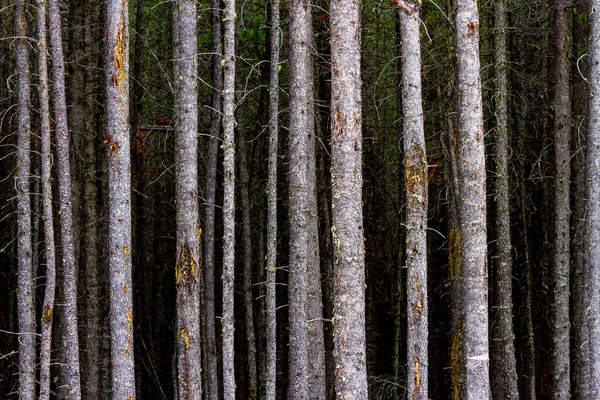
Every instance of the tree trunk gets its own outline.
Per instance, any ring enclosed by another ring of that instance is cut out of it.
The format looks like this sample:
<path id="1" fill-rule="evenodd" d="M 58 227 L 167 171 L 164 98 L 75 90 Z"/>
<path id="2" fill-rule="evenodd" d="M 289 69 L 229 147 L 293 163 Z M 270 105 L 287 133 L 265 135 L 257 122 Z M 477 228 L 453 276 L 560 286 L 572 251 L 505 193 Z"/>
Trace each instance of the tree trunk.
<path id="1" fill-rule="evenodd" d="M 53 87 L 56 128 L 59 192 L 62 253 L 62 264 L 64 272 L 63 280 L 65 301 L 64 311 L 65 315 L 65 343 L 64 341 L 66 360 L 66 373 L 67 399 L 81 399 L 77 305 L 77 273 L 75 265 L 75 254 L 73 236 L 73 206 L 71 193 L 70 143 L 67 122 L 67 109 L 65 91 L 65 76 L 60 8 L 60 1 L 52 0 L 49 3 L 49 25 L 52 50 L 52 59 Z"/>
<path id="2" fill-rule="evenodd" d="M 267 246 L 266 269 L 266 310 L 267 340 L 266 344 L 267 360 L 265 384 L 266 389 L 265 398 L 269 400 L 274 400 L 276 395 L 277 330 L 276 323 L 276 285 L 277 245 L 277 177 L 278 147 L 279 79 L 279 23 L 280 19 L 279 8 L 279 0 L 270 0 L 271 15 L 270 26 L 271 51 L 270 58 L 269 121 L 268 168 L 267 193 Z"/>
<path id="3" fill-rule="evenodd" d="M 512 253 L 510 222 L 509 174 L 508 165 L 508 121 L 507 98 L 508 89 L 507 74 L 507 56 L 506 52 L 507 38 L 507 17 L 505 7 L 505 0 L 496 0 L 494 12 L 495 33 L 494 44 L 495 71 L 496 77 L 496 103 L 495 114 L 496 118 L 495 153 L 495 197 L 496 207 L 495 219 L 497 240 L 495 248 L 496 253 L 493 264 L 494 270 L 493 288 L 495 304 L 492 309 L 493 327 L 491 346 L 492 394 L 495 399 L 518 399 L 518 388 L 513 328 L 512 275 Z"/>
<path id="4" fill-rule="evenodd" d="M 205 255 L 204 259 L 205 301 L 205 329 L 207 354 L 205 354 L 207 367 L 206 376 L 206 394 L 207 400 L 217 400 L 219 391 L 218 378 L 216 335 L 215 330 L 215 289 L 214 268 L 215 228 L 215 201 L 217 174 L 217 160 L 221 122 L 221 101 L 223 81 L 221 62 L 222 58 L 222 48 L 220 0 L 212 0 L 212 13 L 211 11 L 213 40 L 212 44 L 213 54 L 212 74 L 213 86 L 211 122 L 207 161 L 205 224 L 205 234 L 204 245 Z"/>
<path id="5" fill-rule="evenodd" d="M 464 350 L 461 356 L 465 368 L 464 391 L 466 400 L 481 400 L 490 398 L 489 363 L 488 344 L 487 261 L 486 208 L 486 178 L 479 51 L 479 18 L 477 1 L 457 0 L 456 19 L 458 62 L 458 177 L 460 190 L 457 199 L 459 218 L 459 236 L 461 263 L 462 306 L 464 311 L 462 335 Z"/>
<path id="6" fill-rule="evenodd" d="M 360 5 L 358 1 L 334 0 L 330 3 L 332 67 L 332 107 L 331 111 L 332 129 L 332 228 L 334 255 L 334 354 L 336 365 L 336 397 L 346 399 L 367 399 L 368 393 L 366 366 L 365 310 L 365 277 L 362 196 L 362 129 L 360 53 Z"/>
<path id="7" fill-rule="evenodd" d="M 177 233 L 175 279 L 177 290 L 177 330 L 178 334 L 177 347 L 178 393 L 181 398 L 200 400 L 201 396 L 200 305 L 200 259 L 201 255 L 199 245 L 200 231 L 198 225 L 199 214 L 198 209 L 197 148 L 198 105 L 197 80 L 198 69 L 196 60 L 197 46 L 197 30 L 196 3 L 190 0 L 180 0 L 175 3 L 174 12 L 174 21 L 175 83 L 175 150 Z"/>
<path id="8" fill-rule="evenodd" d="M 568 43 L 569 30 L 567 0 L 551 0 L 551 10 L 553 17 L 553 38 L 551 43 L 554 48 L 553 58 L 550 65 L 554 86 L 551 90 L 554 115 L 554 149 L 556 162 L 555 166 L 554 195 L 555 217 L 554 226 L 553 284 L 554 293 L 552 311 L 552 319 L 553 331 L 552 338 L 553 398 L 560 399 L 568 398 L 570 394 L 570 362 L 569 303 L 570 233 L 570 124 L 571 114 L 568 55 L 569 50 Z"/>
<path id="9" fill-rule="evenodd" d="M 107 0 L 106 4 L 105 59 L 104 63 L 106 98 L 105 110 L 106 114 L 106 142 L 108 149 L 108 181 L 109 215 L 108 251 L 109 255 L 110 307 L 112 382 L 112 398 L 127 400 L 135 397 L 135 389 L 133 325 L 132 276 L 131 248 L 132 244 L 131 223 L 131 199 L 129 117 L 129 32 L 128 5 L 126 0 Z"/>
<path id="10" fill-rule="evenodd" d="M 235 149 L 234 116 L 235 106 L 234 102 L 235 96 L 235 27 L 236 13 L 235 0 L 227 1 L 223 20 L 224 24 L 224 59 L 223 66 L 224 70 L 223 105 L 223 151 L 224 155 L 223 166 L 224 179 L 223 232 L 223 273 L 222 277 L 223 287 L 223 303 L 222 320 L 223 332 L 222 336 L 223 350 L 223 378 L 224 400 L 234 400 L 236 387 L 235 378 L 234 355 L 234 298 L 235 224 Z"/>
<path id="11" fill-rule="evenodd" d="M 21 334 L 18 339 L 19 363 L 19 399 L 35 399 L 36 383 L 36 331 L 32 269 L 31 214 L 29 181 L 30 175 L 30 141 L 31 127 L 30 104 L 30 79 L 27 37 L 26 10 L 26 0 L 15 0 L 15 22 L 16 46 L 17 82 L 18 125 L 17 171 L 15 182 L 17 193 L 17 241 L 18 275 L 17 290 L 18 330 Z"/>
<path id="12" fill-rule="evenodd" d="M 413 399 L 428 399 L 428 304 L 427 281 L 427 222 L 428 200 L 428 165 L 426 152 L 421 92 L 421 65 L 419 19 L 419 3 L 399 0 L 400 9 L 402 50 L 402 92 L 403 126 L 405 161 L 406 211 L 406 257 L 408 273 L 407 280 L 408 303 L 407 328 L 408 395 Z"/>
<path id="13" fill-rule="evenodd" d="M 592 11 L 590 24 L 589 50 L 591 55 L 589 80 L 590 84 L 589 117 L 589 123 L 587 139 L 586 168 L 586 182 L 587 186 L 586 197 L 588 206 L 586 220 L 585 244 L 587 263 L 587 270 L 589 285 L 589 374 L 590 378 L 589 387 L 590 396 L 600 396 L 600 246 L 597 245 L 600 241 L 600 20 L 597 12 L 600 8 L 600 0 L 590 0 L 590 7 Z"/>

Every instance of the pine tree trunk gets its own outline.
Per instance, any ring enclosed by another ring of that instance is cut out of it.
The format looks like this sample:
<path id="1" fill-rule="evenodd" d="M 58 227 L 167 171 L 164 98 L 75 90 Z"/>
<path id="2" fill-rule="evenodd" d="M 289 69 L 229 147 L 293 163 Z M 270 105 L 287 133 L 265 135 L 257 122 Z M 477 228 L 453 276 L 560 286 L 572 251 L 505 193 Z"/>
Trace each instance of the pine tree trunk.
<path id="1" fill-rule="evenodd" d="M 493 273 L 494 297 L 495 303 L 492 309 L 493 327 L 491 348 L 492 394 L 495 399 L 518 399 L 518 388 L 513 328 L 512 275 L 512 251 L 510 225 L 510 210 L 508 156 L 508 121 L 507 98 L 508 91 L 507 72 L 507 56 L 506 52 L 507 38 L 507 17 L 505 7 L 505 0 L 496 0 L 494 12 L 495 33 L 494 44 L 495 71 L 496 77 L 496 106 L 495 110 L 496 122 L 495 149 L 495 194 L 496 210 L 495 219 L 497 240 L 495 248 L 496 252 L 493 264 L 494 269 Z"/>
<path id="2" fill-rule="evenodd" d="M 554 85 L 551 89 L 554 114 L 554 151 L 556 162 L 555 166 L 554 193 L 555 218 L 554 227 L 553 276 L 552 280 L 553 292 L 552 320 L 553 330 L 552 338 L 553 398 L 560 399 L 568 398 L 570 394 L 570 355 L 569 309 L 570 227 L 570 124 L 571 113 L 568 54 L 569 50 L 567 39 L 569 32 L 567 1 L 563 0 L 551 0 L 551 10 L 553 18 L 553 36 L 551 44 L 554 48 L 553 59 L 550 65 L 552 72 Z"/>
<path id="3" fill-rule="evenodd" d="M 277 331 L 276 320 L 276 285 L 277 245 L 277 184 L 278 140 L 279 74 L 279 22 L 280 18 L 279 11 L 279 0 L 270 0 L 271 19 L 270 24 L 270 37 L 271 41 L 270 50 L 269 118 L 268 169 L 267 192 L 267 246 L 266 269 L 266 315 L 267 337 L 266 346 L 267 360 L 265 384 L 266 391 L 265 399 L 274 400 L 276 396 Z"/>
<path id="4" fill-rule="evenodd" d="M 590 89 L 589 112 L 589 122 L 587 140 L 586 169 L 586 182 L 587 186 L 586 195 L 588 208 L 586 218 L 585 244 L 587 263 L 587 270 L 589 285 L 589 368 L 589 396 L 600 396 L 600 247 L 597 243 L 600 243 L 600 21 L 597 10 L 600 10 L 600 0 L 590 0 L 591 15 L 590 24 L 589 49 L 591 56 L 589 75 Z"/>
<path id="5" fill-rule="evenodd" d="M 197 50 L 197 30 L 196 3 L 190 0 L 178 0 L 174 7 L 174 21 L 175 83 L 175 154 L 177 233 L 175 280 L 177 288 L 177 349 L 178 393 L 181 398 L 200 400 L 201 396 L 200 305 L 200 260 L 201 254 L 199 246 L 200 233 L 198 223 L 199 216 L 198 205 L 197 129 L 198 121 L 197 78 L 198 70 L 196 58 Z"/>
<path id="6" fill-rule="evenodd" d="M 457 0 L 456 19 L 458 62 L 458 146 L 457 150 L 459 191 L 457 200 L 459 217 L 459 236 L 461 263 L 462 306 L 464 311 L 462 335 L 464 348 L 461 360 L 465 366 L 464 392 L 466 400 L 484 400 L 490 397 L 488 338 L 487 269 L 486 200 L 486 178 L 479 51 L 479 19 L 477 1 Z"/>
<path id="7" fill-rule="evenodd" d="M 31 214 L 29 181 L 30 175 L 30 141 L 31 127 L 30 104 L 30 79 L 27 37 L 26 6 L 25 0 L 15 0 L 15 22 L 16 46 L 17 82 L 18 127 L 17 172 L 15 183 L 17 194 L 17 244 L 18 272 L 17 293 L 18 329 L 21 334 L 18 339 L 19 361 L 19 398 L 26 400 L 35 399 L 36 383 L 36 331 L 32 269 Z"/>
<path id="8" fill-rule="evenodd" d="M 234 102 L 235 96 L 235 27 L 236 13 L 235 0 L 228 0 L 226 4 L 223 21 L 224 25 L 224 60 L 223 64 L 224 74 L 223 99 L 223 151 L 224 155 L 223 166 L 224 179 L 223 232 L 223 273 L 222 277 L 223 289 L 223 303 L 222 320 L 223 332 L 222 336 L 223 350 L 223 384 L 225 400 L 234 400 L 236 391 L 234 357 L 234 298 L 235 222 L 235 140 L 234 126 L 235 122 L 234 116 L 235 106 Z"/>
<path id="9" fill-rule="evenodd" d="M 413 399 L 428 399 L 428 303 L 427 280 L 427 222 L 428 200 L 428 165 L 426 153 L 421 92 L 421 64 L 419 20 L 419 3 L 401 0 L 398 4 L 400 8 L 402 51 L 402 95 L 406 201 L 406 263 L 408 271 L 407 282 L 408 301 L 407 324 L 407 351 L 408 373 L 407 379 L 408 395 Z"/>
<path id="10" fill-rule="evenodd" d="M 108 149 L 108 179 L 109 215 L 108 250 L 110 293 L 110 322 L 112 377 L 112 398 L 126 400 L 135 397 L 134 349 L 133 326 L 132 276 L 131 245 L 132 247 L 131 216 L 130 142 L 128 121 L 129 115 L 129 32 L 128 5 L 126 0 L 106 0 L 105 57 L 104 63 L 106 98 L 105 110 L 106 116 L 106 142 Z"/>
<path id="11" fill-rule="evenodd" d="M 205 298 L 205 338 L 207 351 L 205 355 L 207 368 L 206 375 L 206 394 L 207 400 L 218 400 L 218 379 L 217 352 L 215 322 L 215 289 L 214 268 L 215 228 L 215 201 L 217 174 L 217 159 L 221 126 L 221 100 L 223 81 L 221 62 L 222 58 L 222 48 L 220 0 L 212 0 L 212 9 L 211 13 L 213 41 L 212 45 L 213 55 L 212 73 L 213 87 L 211 121 L 207 160 L 206 195 L 204 248 L 205 252 L 204 262 Z"/>
<path id="12" fill-rule="evenodd" d="M 60 5 L 58 0 L 50 0 L 49 5 L 49 26 L 52 51 L 52 61 L 54 106 L 56 125 L 56 130 L 59 192 L 62 253 L 62 264 L 64 272 L 63 280 L 65 301 L 64 311 L 65 315 L 65 351 L 66 385 L 68 389 L 66 393 L 68 399 L 81 399 L 77 305 L 77 273 L 75 265 L 75 249 L 73 237 L 73 205 L 71 193 L 70 143 L 67 122 L 67 109 L 65 91 L 65 74 L 62 41 L 62 35 Z"/>
<path id="13" fill-rule="evenodd" d="M 362 130 L 360 47 L 360 5 L 358 1 L 334 0 L 330 3 L 332 67 L 332 107 L 331 111 L 332 129 L 332 228 L 334 255 L 334 354 L 336 365 L 336 397 L 346 399 L 366 399 L 368 394 L 366 363 L 365 312 L 365 277 L 362 196 Z"/>

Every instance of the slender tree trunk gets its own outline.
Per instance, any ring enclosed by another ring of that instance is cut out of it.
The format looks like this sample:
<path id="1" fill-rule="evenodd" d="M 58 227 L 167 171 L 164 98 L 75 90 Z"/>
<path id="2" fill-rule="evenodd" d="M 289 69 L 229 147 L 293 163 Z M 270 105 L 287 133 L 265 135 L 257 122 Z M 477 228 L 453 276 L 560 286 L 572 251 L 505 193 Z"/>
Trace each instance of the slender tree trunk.
<path id="1" fill-rule="evenodd" d="M 211 122 L 207 161 L 205 227 L 204 249 L 205 253 L 204 261 L 205 299 L 205 330 L 207 352 L 205 356 L 207 368 L 206 375 L 206 396 L 208 400 L 218 400 L 218 379 L 217 352 L 215 326 L 215 291 L 214 269 L 215 227 L 215 199 L 217 175 L 217 158 L 222 115 L 221 110 L 221 100 L 223 81 L 221 62 L 222 58 L 222 46 L 220 0 L 212 0 L 212 9 L 211 13 L 213 41 L 212 45 L 213 51 L 212 77 L 213 87 Z"/>
<path id="2" fill-rule="evenodd" d="M 512 251 L 510 225 L 510 207 L 508 157 L 508 121 L 507 98 L 508 89 L 507 72 L 507 17 L 505 7 L 505 0 L 496 0 L 494 12 L 495 33 L 494 42 L 494 49 L 496 84 L 496 106 L 495 113 L 496 117 L 495 154 L 495 192 L 496 212 L 495 219 L 497 239 L 496 244 L 496 257 L 493 264 L 494 270 L 494 299 L 496 303 L 492 309 L 493 327 L 491 346 L 492 394 L 495 399 L 518 399 L 518 388 L 513 328 L 512 275 Z"/>
<path id="3" fill-rule="evenodd" d="M 553 398 L 560 399 L 569 398 L 570 390 L 570 362 L 569 301 L 570 237 L 570 125 L 571 111 L 569 77 L 568 44 L 569 29 L 567 4 L 566 0 L 552 0 L 551 4 L 553 19 L 553 38 L 554 56 L 551 65 L 554 86 L 551 90 L 554 115 L 554 149 L 556 161 L 554 186 L 555 194 L 554 200 L 555 206 L 553 270 L 553 287 L 554 293 L 552 310 L 553 314 L 552 322 L 554 331 L 552 335 L 553 344 L 552 353 L 553 383 Z"/>
<path id="4" fill-rule="evenodd" d="M 108 240 L 109 264 L 112 381 L 112 398 L 127 400 L 135 397 L 132 279 L 132 271 L 131 248 L 132 244 L 131 223 L 131 213 L 130 144 L 128 120 L 129 116 L 129 30 L 128 5 L 126 0 L 106 0 L 105 60 L 104 64 L 106 97 L 105 111 L 106 115 L 106 143 L 108 147 L 109 236 Z"/>
<path id="5" fill-rule="evenodd" d="M 268 170 L 267 191 L 267 246 L 266 269 L 266 312 L 267 340 L 266 344 L 267 360 L 265 384 L 266 389 L 265 398 L 269 400 L 274 400 L 276 395 L 277 330 L 276 323 L 276 285 L 277 245 L 277 185 L 278 137 L 279 77 L 279 23 L 280 19 L 279 8 L 279 0 L 270 0 L 271 15 L 270 26 L 271 45 L 270 64 L 269 118 Z"/>
<path id="6" fill-rule="evenodd" d="M 224 189 L 223 222 L 224 226 L 223 251 L 223 308 L 222 315 L 223 337 L 223 378 L 224 400 L 234 400 L 236 390 L 234 362 L 234 282 L 235 240 L 235 149 L 234 116 L 235 106 L 234 102 L 235 96 L 235 25 L 236 13 L 235 0 L 228 0 L 226 4 L 224 16 L 224 55 L 223 118 L 223 148 L 224 158 L 223 163 L 224 181 L 223 185 Z"/>
<path id="7" fill-rule="evenodd" d="M 407 336 L 408 394 L 412 399 L 428 399 L 428 305 L 427 282 L 427 221 L 428 199 L 428 166 L 425 143 L 421 90 L 421 71 L 419 3 L 400 0 L 398 4 L 400 8 L 402 51 L 402 78 L 403 131 L 404 137 L 406 201 L 406 257 L 408 273 L 407 280 L 408 303 L 407 322 L 408 332 Z"/>
<path id="8" fill-rule="evenodd" d="M 26 0 L 15 0 L 15 22 L 16 46 L 17 82 L 18 125 L 17 174 L 15 183 L 17 191 L 17 247 L 18 269 L 17 296 L 18 322 L 19 340 L 19 398 L 26 400 L 35 399 L 36 383 L 36 331 L 32 269 L 31 216 L 29 180 L 30 176 L 30 141 L 31 127 L 30 104 L 30 79 L 27 37 L 26 10 Z"/>
<path id="9" fill-rule="evenodd" d="M 589 48 L 591 56 L 589 80 L 590 84 L 589 117 L 589 123 L 587 139 L 586 168 L 586 179 L 587 189 L 586 193 L 587 205 L 585 244 L 589 285 L 589 352 L 590 356 L 589 367 L 589 396 L 600 397 L 600 247 L 597 243 L 600 243 L 600 20 L 598 16 L 598 10 L 600 10 L 600 0 L 590 0 L 590 8 L 591 12 Z"/>
<path id="10" fill-rule="evenodd" d="M 362 196 L 362 130 L 360 51 L 360 1 L 334 0 L 330 4 L 332 64 L 332 108 L 331 112 L 332 128 L 332 228 L 334 255 L 334 354 L 336 365 L 336 397 L 344 399 L 367 399 L 368 393 L 366 366 L 365 310 L 365 277 Z"/>
<path id="11" fill-rule="evenodd" d="M 458 155 L 458 176 L 460 188 L 458 199 L 460 251 L 461 257 L 462 305 L 464 310 L 463 335 L 464 352 L 461 356 L 465 367 L 465 399 L 470 400 L 481 400 L 490 398 L 489 365 L 487 283 L 486 186 L 486 178 L 482 105 L 479 52 L 479 15 L 476 1 L 457 0 L 456 19 L 458 62 Z"/>
<path id="12" fill-rule="evenodd" d="M 55 299 L 56 277 L 56 262 L 53 217 L 51 176 L 51 166 L 52 162 L 50 128 L 49 94 L 47 60 L 47 43 L 46 0 L 37 0 L 38 30 L 38 48 L 39 86 L 41 129 L 41 138 L 42 198 L 45 245 L 46 273 L 46 283 L 42 315 L 42 337 L 40 353 L 40 400 L 48 400 L 50 396 L 50 390 L 51 378 L 50 374 L 52 327 Z"/>
<path id="13" fill-rule="evenodd" d="M 180 0 L 175 3 L 174 17 L 175 83 L 175 109 L 176 113 L 175 124 L 176 203 L 177 211 L 177 240 L 175 278 L 177 289 L 177 328 L 178 336 L 177 347 L 178 393 L 181 398 L 200 400 L 201 396 L 200 305 L 199 289 L 200 259 L 201 255 L 199 245 L 200 232 L 198 224 L 197 133 L 198 118 L 197 81 L 198 68 L 196 59 L 197 47 L 197 23 L 195 2 L 190 0 Z"/>
<path id="14" fill-rule="evenodd" d="M 75 265 L 75 254 L 73 236 L 73 206 L 71 192 L 70 143 L 67 122 L 67 111 L 65 91 L 65 74 L 62 41 L 62 35 L 60 5 L 58 0 L 50 0 L 49 5 L 49 19 L 50 37 L 52 48 L 52 61 L 54 105 L 56 128 L 60 213 L 61 236 L 62 250 L 62 264 L 64 272 L 64 277 L 63 281 L 65 301 L 65 337 L 66 373 L 67 399 L 81 399 L 79 355 L 79 346 L 77 314 L 77 273 Z"/>

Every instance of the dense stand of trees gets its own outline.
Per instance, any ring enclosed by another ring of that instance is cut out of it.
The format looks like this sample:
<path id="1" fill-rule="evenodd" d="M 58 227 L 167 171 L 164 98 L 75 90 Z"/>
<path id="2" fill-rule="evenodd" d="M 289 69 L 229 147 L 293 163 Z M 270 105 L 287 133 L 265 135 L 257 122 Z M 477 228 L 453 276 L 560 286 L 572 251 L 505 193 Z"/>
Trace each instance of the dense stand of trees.
<path id="1" fill-rule="evenodd" d="M 204 1 L 112 0 L 0 0 L 0 394 L 1 398 L 132 399 L 429 399 L 588 399 L 600 396 L 600 117 L 600 2 L 596 0 L 395 1 L 305 0 Z"/>

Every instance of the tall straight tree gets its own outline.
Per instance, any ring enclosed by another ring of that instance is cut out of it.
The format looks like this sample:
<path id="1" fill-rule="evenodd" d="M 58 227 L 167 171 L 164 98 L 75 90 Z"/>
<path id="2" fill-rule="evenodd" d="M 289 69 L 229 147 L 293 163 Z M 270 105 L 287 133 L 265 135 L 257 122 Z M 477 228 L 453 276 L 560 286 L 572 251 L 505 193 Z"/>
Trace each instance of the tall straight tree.
<path id="1" fill-rule="evenodd" d="M 590 0 L 590 10 L 593 10 L 590 21 L 589 49 L 591 56 L 589 80 L 590 84 L 589 111 L 589 123 L 587 139 L 586 170 L 586 181 L 587 187 L 586 196 L 588 203 L 586 219 L 585 246 L 589 287 L 589 353 L 590 357 L 589 370 L 589 395 L 598 396 L 600 392 L 600 247 L 597 243 L 600 243 L 600 17 L 596 10 L 600 10 L 600 0 Z"/>
<path id="2" fill-rule="evenodd" d="M 224 155 L 223 164 L 224 181 L 223 220 L 223 273 L 222 277 L 223 291 L 222 314 L 223 380 L 224 400 L 234 400 L 236 387 L 235 378 L 234 353 L 234 317 L 235 223 L 235 136 L 234 128 L 235 122 L 234 112 L 235 108 L 235 27 L 236 13 L 235 0 L 227 0 L 224 14 L 224 58 L 223 63 L 224 75 L 223 98 L 223 151 Z"/>
<path id="3" fill-rule="evenodd" d="M 570 229 L 570 124 L 571 113 L 569 69 L 569 46 L 568 42 L 569 30 L 567 0 L 553 0 L 550 2 L 552 17 L 552 45 L 554 49 L 550 67 L 554 85 L 551 89 L 554 118 L 553 130 L 554 134 L 555 171 L 554 188 L 554 245 L 552 283 L 553 288 L 552 317 L 553 332 L 552 337 L 553 398 L 560 399 L 568 398 L 570 391 L 570 355 L 569 309 Z"/>
<path id="4" fill-rule="evenodd" d="M 75 263 L 75 255 L 73 233 L 73 207 L 71 191 L 70 142 L 67 121 L 67 110 L 65 90 L 65 75 L 63 51 L 60 6 L 60 0 L 50 0 L 49 5 L 49 26 L 52 51 L 52 66 L 54 107 L 56 126 L 59 195 L 60 207 L 59 213 L 61 230 L 62 256 L 64 305 L 65 350 L 66 362 L 66 374 L 67 398 L 77 399 L 81 398 L 77 304 L 77 273 Z"/>
<path id="5" fill-rule="evenodd" d="M 495 211 L 496 251 L 493 267 L 494 303 L 492 310 L 493 326 L 491 348 L 492 392 L 495 399 L 518 399 L 518 387 L 513 330 L 512 275 L 512 269 L 510 219 L 510 210 L 508 156 L 508 119 L 507 96 L 508 91 L 507 68 L 507 17 L 505 7 L 505 0 L 496 0 L 494 12 L 495 33 L 494 42 L 494 49 L 496 84 L 496 105 L 495 113 L 496 117 L 495 152 L 495 197 L 496 207 Z"/>
<path id="6" fill-rule="evenodd" d="M 403 127 L 405 163 L 406 211 L 406 256 L 408 273 L 407 280 L 408 301 L 407 324 L 408 395 L 413 399 L 428 399 L 428 309 L 427 276 L 427 222 L 428 200 L 428 165 L 426 152 L 421 91 L 421 64 L 419 18 L 419 2 L 399 0 L 401 27 L 402 53 L 402 93 Z"/>
<path id="7" fill-rule="evenodd" d="M 174 7 L 174 47 L 176 55 L 175 60 L 175 151 L 177 231 L 175 280 L 177 287 L 177 326 L 178 338 L 177 345 L 178 393 L 181 398 L 200 400 L 201 396 L 200 305 L 200 257 L 198 217 L 197 136 L 198 115 L 197 68 L 197 23 L 195 2 L 191 0 L 178 0 Z"/>
<path id="8" fill-rule="evenodd" d="M 290 155 L 289 163 L 290 223 L 289 308 L 289 395 L 291 399 L 303 399 L 309 397 L 308 385 L 307 312 L 308 280 L 307 271 L 309 259 L 309 238 L 308 225 L 309 179 L 307 161 L 309 157 L 309 141 L 314 139 L 314 132 L 309 131 L 312 127 L 313 112 L 312 107 L 312 66 L 310 53 L 311 35 L 311 5 L 309 0 L 292 0 L 290 14 Z"/>
<path id="9" fill-rule="evenodd" d="M 220 0 L 212 0 L 211 20 L 213 40 L 212 44 L 213 54 L 212 74 L 213 86 L 211 121 L 207 160 L 206 193 L 206 203 L 204 225 L 205 230 L 204 241 L 205 318 L 205 337 L 207 350 L 205 363 L 207 367 L 206 376 L 206 392 L 208 400 L 218 400 L 218 376 L 215 319 L 215 281 L 214 276 L 215 228 L 215 205 L 217 174 L 217 159 L 221 126 L 221 102 L 223 79 L 221 63 L 222 59 L 222 45 Z"/>
<path id="10" fill-rule="evenodd" d="M 486 194 L 486 177 L 480 70 L 479 49 L 479 18 L 477 2 L 470 0 L 456 0 L 456 22 L 458 61 L 458 172 L 459 190 L 457 201 L 460 225 L 459 223 L 461 267 L 462 304 L 464 312 L 463 329 L 463 351 L 461 355 L 465 368 L 464 394 L 466 400 L 481 400 L 490 398 L 488 338 L 487 267 Z"/>
<path id="11" fill-rule="evenodd" d="M 368 393 L 366 362 L 365 314 L 365 274 L 362 199 L 362 126 L 360 50 L 360 2 L 352 0 L 332 0 L 330 5 L 332 70 L 331 86 L 332 94 L 331 122 L 332 126 L 332 229 L 334 256 L 334 353 L 336 368 L 335 390 L 337 398 L 350 399 L 367 399 Z"/>
<path id="12" fill-rule="evenodd" d="M 270 58 L 269 124 L 268 165 L 267 196 L 267 245 L 266 268 L 266 313 L 267 339 L 266 343 L 267 359 L 265 393 L 266 400 L 275 400 L 276 391 L 276 370 L 277 352 L 276 347 L 277 343 L 276 332 L 276 285 L 277 235 L 277 177 L 278 145 L 279 67 L 279 24 L 280 20 L 279 9 L 279 0 L 270 0 L 271 13 L 270 28 L 271 51 Z"/>
<path id="13" fill-rule="evenodd" d="M 46 281 L 42 317 L 42 334 L 40 354 L 40 400 L 48 400 L 50 396 L 50 390 L 51 378 L 50 374 L 52 327 L 55 299 L 56 277 L 56 262 L 54 232 L 51 175 L 52 156 L 51 150 L 49 96 L 47 58 L 47 25 L 46 0 L 37 0 L 38 34 L 38 52 L 39 92 L 41 131 L 41 160 L 42 200 L 45 242 L 46 276 Z"/>
<path id="14" fill-rule="evenodd" d="M 17 192 L 17 230 L 18 288 L 17 293 L 18 329 L 22 334 L 19 338 L 19 398 L 24 399 L 34 399 L 36 387 L 36 344 L 35 335 L 36 331 L 32 269 L 31 216 L 29 180 L 30 176 L 30 139 L 31 127 L 30 104 L 30 83 L 29 60 L 27 42 L 26 4 L 25 0 L 16 0 L 14 17 L 16 41 L 17 87 L 18 121 L 18 137 L 16 186 Z"/>
<path id="15" fill-rule="evenodd" d="M 132 244 L 131 221 L 131 171 L 129 127 L 128 123 L 129 113 L 129 25 L 127 0 L 106 0 L 105 53 L 104 65 L 106 98 L 105 108 L 106 120 L 105 130 L 106 136 L 105 142 L 108 146 L 108 186 L 109 208 L 108 254 L 109 266 L 111 354 L 112 398 L 127 400 L 135 397 L 132 282 L 132 271 L 131 248 Z"/>

